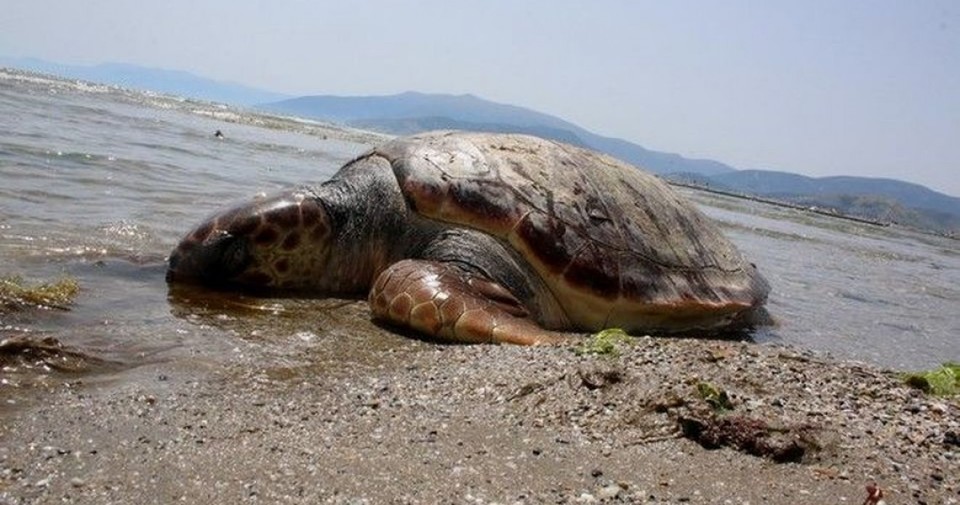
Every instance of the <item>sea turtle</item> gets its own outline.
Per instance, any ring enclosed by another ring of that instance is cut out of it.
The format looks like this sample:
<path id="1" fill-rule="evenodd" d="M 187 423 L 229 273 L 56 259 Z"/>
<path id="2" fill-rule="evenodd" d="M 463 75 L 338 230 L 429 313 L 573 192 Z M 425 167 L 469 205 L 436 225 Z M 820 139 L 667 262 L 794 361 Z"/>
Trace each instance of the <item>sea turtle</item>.
<path id="1" fill-rule="evenodd" d="M 630 332 L 681 332 L 722 329 L 741 323 L 762 307 L 770 288 L 765 280 L 708 218 L 654 176 L 605 155 L 564 144 L 524 135 L 453 132 L 435 132 L 389 141 L 346 164 L 327 182 L 263 197 L 214 216 L 190 232 L 170 255 L 167 279 L 171 282 L 197 282 L 212 286 L 278 290 L 347 297 L 367 295 L 375 319 L 445 341 L 533 344 L 556 341 L 560 331 L 593 331 L 616 326 Z"/>

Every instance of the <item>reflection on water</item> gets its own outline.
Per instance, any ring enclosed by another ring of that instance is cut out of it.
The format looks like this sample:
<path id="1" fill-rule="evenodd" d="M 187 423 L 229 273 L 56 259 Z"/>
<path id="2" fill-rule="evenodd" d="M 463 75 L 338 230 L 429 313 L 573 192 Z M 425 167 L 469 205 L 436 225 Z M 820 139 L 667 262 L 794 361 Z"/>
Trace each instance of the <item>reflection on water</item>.
<path id="1" fill-rule="evenodd" d="M 330 300 L 252 299 L 232 294 L 166 290 L 163 260 L 181 235 L 211 212 L 261 191 L 323 181 L 345 162 L 368 148 L 379 137 L 315 124 L 232 110 L 218 105 L 53 80 L 0 70 L 0 273 L 15 274 L 32 283 L 69 275 L 77 279 L 82 289 L 72 310 L 37 312 L 19 320 L 0 314 L 0 338 L 53 338 L 72 349 L 111 363 L 137 363 L 183 357 L 215 361 L 219 356 L 245 354 L 254 363 L 268 355 L 284 365 L 274 370 L 279 375 L 323 367 L 349 373 L 351 367 L 374 366 L 394 353 L 424 349 L 424 343 L 387 333 L 371 324 L 365 303 Z M 960 360 L 956 335 L 960 334 L 960 255 L 955 241 L 894 228 L 882 228 L 683 188 L 761 268 L 773 287 L 769 307 L 778 324 L 752 335 L 758 342 L 783 342 L 900 368 L 927 367 L 949 359 Z M 224 131 L 225 139 L 214 138 L 215 130 Z"/>

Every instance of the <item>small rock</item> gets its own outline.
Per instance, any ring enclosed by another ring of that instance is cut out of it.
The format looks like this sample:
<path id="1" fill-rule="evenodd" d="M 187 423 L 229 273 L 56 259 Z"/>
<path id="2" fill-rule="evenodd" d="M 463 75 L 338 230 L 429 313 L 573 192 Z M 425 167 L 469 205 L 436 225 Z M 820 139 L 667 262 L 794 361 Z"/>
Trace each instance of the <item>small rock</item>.
<path id="1" fill-rule="evenodd" d="M 588 493 L 583 493 L 577 498 L 577 502 L 582 503 L 595 503 L 598 501 L 597 498 L 592 495 Z"/>
<path id="2" fill-rule="evenodd" d="M 71 487 L 72 486 L 76 488 L 80 488 L 86 485 L 86 481 L 85 480 L 78 477 L 75 477 L 70 480 Z"/>
<path id="3" fill-rule="evenodd" d="M 612 499 L 619 495 L 622 490 L 620 486 L 616 485 L 609 485 L 602 488 L 597 491 L 596 496 L 601 500 L 605 500 Z"/>

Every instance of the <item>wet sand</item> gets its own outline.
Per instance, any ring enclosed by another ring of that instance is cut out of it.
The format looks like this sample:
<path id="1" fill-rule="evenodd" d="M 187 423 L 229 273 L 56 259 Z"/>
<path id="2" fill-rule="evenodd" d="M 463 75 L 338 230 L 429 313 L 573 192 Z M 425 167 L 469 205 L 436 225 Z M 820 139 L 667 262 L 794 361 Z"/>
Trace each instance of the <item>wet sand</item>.
<path id="1" fill-rule="evenodd" d="M 859 363 L 842 362 L 788 348 L 719 341 L 640 337 L 619 347 L 619 355 L 578 355 L 572 347 L 442 346 L 394 335 L 366 321 L 366 305 L 357 302 L 337 310 L 352 322 L 348 327 L 266 343 L 246 339 L 217 361 L 201 356 L 149 364 L 111 373 L 51 374 L 29 394 L 6 395 L 0 413 L 0 503 L 563 503 L 862 504 L 869 481 L 878 481 L 888 503 L 960 503 L 960 401 L 927 396 L 902 384 L 895 373 Z M 726 411 L 717 413 L 718 401 L 705 384 L 727 395 Z"/>

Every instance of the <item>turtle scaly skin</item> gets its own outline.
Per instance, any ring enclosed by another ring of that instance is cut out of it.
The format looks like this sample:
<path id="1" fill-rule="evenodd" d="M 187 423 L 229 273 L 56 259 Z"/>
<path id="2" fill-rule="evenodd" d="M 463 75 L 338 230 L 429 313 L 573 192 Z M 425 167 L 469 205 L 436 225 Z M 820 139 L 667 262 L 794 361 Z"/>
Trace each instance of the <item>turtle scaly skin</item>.
<path id="1" fill-rule="evenodd" d="M 213 217 L 186 236 L 169 258 L 169 282 L 196 282 L 217 287 L 298 291 L 340 296 L 368 296 L 375 318 L 439 339 L 460 342 L 546 343 L 561 339 L 557 331 L 593 331 L 616 326 L 631 332 L 717 331 L 741 324 L 764 305 L 770 286 L 706 217 L 657 178 L 607 156 L 567 145 L 522 135 L 440 132 L 393 140 L 346 164 L 332 179 L 320 185 L 261 198 Z"/>

